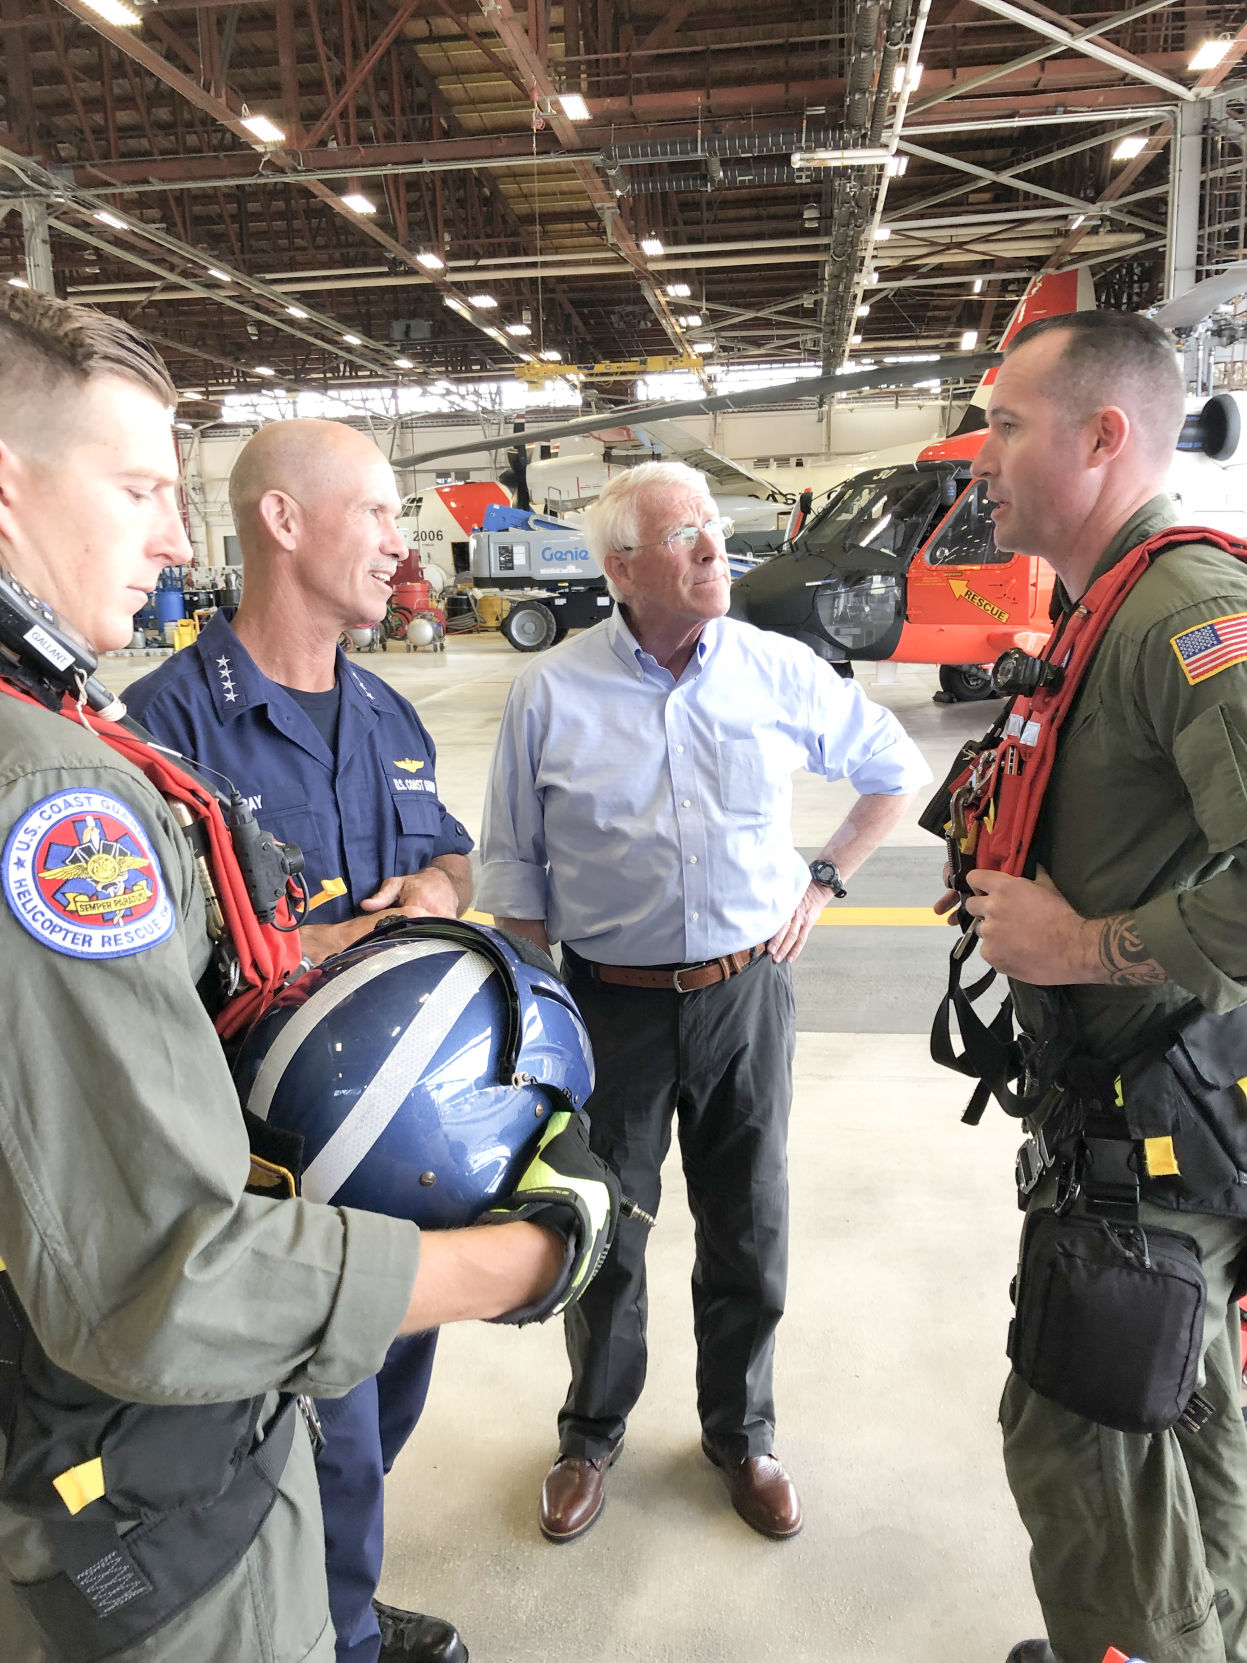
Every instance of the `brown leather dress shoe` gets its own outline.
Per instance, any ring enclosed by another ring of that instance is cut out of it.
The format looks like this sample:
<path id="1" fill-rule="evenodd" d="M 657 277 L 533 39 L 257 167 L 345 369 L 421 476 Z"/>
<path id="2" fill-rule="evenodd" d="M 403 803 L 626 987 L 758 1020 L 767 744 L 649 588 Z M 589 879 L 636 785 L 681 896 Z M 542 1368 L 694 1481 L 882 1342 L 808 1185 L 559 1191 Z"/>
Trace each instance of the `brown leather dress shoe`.
<path id="1" fill-rule="evenodd" d="M 614 1464 L 622 1451 L 622 1441 L 605 1457 L 593 1459 L 560 1456 L 549 1470 L 543 1483 L 539 1509 L 539 1525 L 544 1538 L 555 1543 L 569 1542 L 584 1534 L 597 1520 L 604 1506 L 606 1469 Z"/>
<path id="2" fill-rule="evenodd" d="M 702 1449 L 711 1463 L 726 1473 L 732 1506 L 745 1522 L 758 1532 L 773 1539 L 786 1539 L 800 1532 L 803 1520 L 799 1496 L 784 1466 L 773 1454 L 748 1458 L 736 1464 L 725 1464 L 704 1441 Z"/>

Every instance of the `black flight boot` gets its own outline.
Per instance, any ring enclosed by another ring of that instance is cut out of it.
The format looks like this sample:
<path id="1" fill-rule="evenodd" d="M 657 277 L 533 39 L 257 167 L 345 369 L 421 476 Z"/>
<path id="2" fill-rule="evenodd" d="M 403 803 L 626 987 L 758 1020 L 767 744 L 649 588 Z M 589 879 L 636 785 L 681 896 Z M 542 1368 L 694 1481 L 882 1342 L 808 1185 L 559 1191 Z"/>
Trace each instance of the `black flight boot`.
<path id="1" fill-rule="evenodd" d="M 1008 1655 L 1005 1663 L 1059 1663 L 1046 1639 L 1034 1639 L 1021 1642 L 1014 1646 Z"/>
<path id="2" fill-rule="evenodd" d="M 468 1663 L 468 1653 L 453 1625 L 442 1619 L 389 1606 L 374 1599 L 373 1607 L 378 1619 L 381 1635 L 380 1663 Z"/>

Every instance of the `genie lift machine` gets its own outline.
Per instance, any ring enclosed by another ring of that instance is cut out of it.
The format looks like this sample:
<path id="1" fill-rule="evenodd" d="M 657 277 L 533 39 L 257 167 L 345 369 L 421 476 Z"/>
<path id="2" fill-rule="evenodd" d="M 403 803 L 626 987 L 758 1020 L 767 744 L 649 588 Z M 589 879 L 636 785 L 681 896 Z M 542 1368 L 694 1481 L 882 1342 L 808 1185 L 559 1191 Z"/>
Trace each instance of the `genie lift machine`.
<path id="1" fill-rule="evenodd" d="M 511 603 L 500 628 L 513 647 L 522 652 L 539 652 L 563 639 L 570 629 L 587 627 L 610 613 L 613 605 L 602 570 L 590 552 L 579 529 L 565 521 L 530 510 L 491 505 L 485 510 L 483 528 L 469 536 L 469 553 L 472 582 L 478 590 L 497 590 Z"/>

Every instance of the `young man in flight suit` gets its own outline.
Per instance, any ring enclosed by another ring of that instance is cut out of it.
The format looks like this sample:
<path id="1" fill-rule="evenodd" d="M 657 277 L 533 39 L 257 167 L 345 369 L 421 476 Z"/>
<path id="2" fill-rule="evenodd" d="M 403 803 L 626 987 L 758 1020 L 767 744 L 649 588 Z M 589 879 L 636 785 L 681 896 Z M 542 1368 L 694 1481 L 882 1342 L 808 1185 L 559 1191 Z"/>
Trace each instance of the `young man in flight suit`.
<path id="1" fill-rule="evenodd" d="M 278 1410 L 278 1393 L 343 1393 L 377 1372 L 395 1335 L 526 1308 L 566 1277 L 567 1245 L 560 1231 L 526 1221 L 428 1234 L 403 1221 L 346 1208 L 245 1194 L 251 1161 L 235 1088 L 197 986 L 211 959 L 204 903 L 189 845 L 159 789 L 100 736 L 60 713 L 60 701 L 7 650 L 0 669 L 35 701 L 0 692 L 0 942 L 12 1042 L 0 1050 L 0 1321 L 25 1333 L 17 1365 L 0 1371 L 0 1634 L 5 1663 L 58 1663 L 107 1656 L 111 1663 L 328 1663 L 334 1654 L 311 1445 L 298 1419 Z M 160 569 L 191 557 L 178 509 L 171 384 L 155 353 L 123 323 L 31 293 L 0 290 L 0 564 L 66 618 L 97 653 L 124 645 Z M 242 1469 L 270 1485 L 270 1506 L 240 1520 L 231 1501 Z M 61 832 L 82 874 L 69 894 L 38 853 Z M 152 1532 L 171 1531 L 160 1575 L 144 1577 L 135 1558 Z M 116 873 L 141 872 L 117 903 Z M 212 1524 L 230 1518 L 222 1543 Z"/>
<path id="2" fill-rule="evenodd" d="M 374 674 L 352 664 L 337 644 L 345 628 L 380 620 L 406 546 L 395 522 L 400 506 L 391 467 L 369 438 L 338 422 L 297 420 L 264 426 L 245 445 L 230 476 L 230 502 L 244 560 L 243 600 L 232 620 L 218 612 L 196 642 L 129 689 L 126 700 L 132 714 L 160 741 L 228 777 L 247 798 L 260 825 L 304 851 L 309 921 L 300 933 L 305 954 L 316 962 L 371 930 L 383 913 L 455 917 L 470 901 L 469 836 L 438 798 L 433 744 L 412 705 Z M 450 1623 L 421 1614 L 373 1606 L 384 1552 L 384 1478 L 420 1416 L 427 1395 L 437 1337 L 436 1331 L 396 1341 L 376 1378 L 317 1406 L 327 1442 L 317 1462 L 326 1534 L 326 1567 L 340 1663 L 374 1663 L 390 1656 L 430 1663 L 462 1663 L 464 1648 Z"/>
<path id="3" fill-rule="evenodd" d="M 1247 1001 L 1247 574 L 1242 561 L 1199 540 L 1158 554 L 1129 590 L 1095 652 L 1059 738 L 1032 850 L 1035 878 L 972 870 L 966 910 L 977 919 L 982 956 L 1011 979 L 1019 1026 L 1040 1036 L 1053 1009 L 1078 1058 L 1115 1069 L 1198 1012 L 1230 1013 Z M 1100 1663 L 1109 1645 L 1158 1663 L 1237 1663 L 1247 1655 L 1247 1437 L 1239 1405 L 1238 1314 L 1232 1296 L 1247 1259 L 1247 1208 L 1240 1199 L 1175 1212 L 1154 1204 L 1166 1195 L 1138 1142 L 1139 1225 L 1180 1230 L 1196 1240 L 1207 1287 L 1200 1392 L 1214 1411 L 1198 1431 L 1128 1434 L 1073 1413 L 1011 1373 L 1000 1408 L 1007 1475 L 1032 1545 L 1031 1566 L 1049 1637 L 1015 1646 L 1010 1663 Z M 1184 413 L 1184 380 L 1169 339 L 1158 326 L 1136 315 L 1090 312 L 1041 320 L 1015 337 L 995 382 L 974 474 L 985 481 L 1000 549 L 1044 557 L 1058 574 L 1057 605 L 1068 618 L 1094 582 L 1177 517 L 1164 487 Z M 1068 1076 L 1037 1100 L 1036 1117 L 1061 1147 L 1052 1116 L 1070 1106 Z M 1030 1211 L 1053 1204 L 1055 1169 L 1030 1192 Z"/>

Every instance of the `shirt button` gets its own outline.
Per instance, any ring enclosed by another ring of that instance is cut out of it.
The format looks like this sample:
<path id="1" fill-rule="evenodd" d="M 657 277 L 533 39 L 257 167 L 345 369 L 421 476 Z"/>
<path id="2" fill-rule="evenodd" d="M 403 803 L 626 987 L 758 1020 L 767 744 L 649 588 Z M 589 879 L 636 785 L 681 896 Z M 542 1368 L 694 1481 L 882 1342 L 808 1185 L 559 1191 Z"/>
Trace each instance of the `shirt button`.
<path id="1" fill-rule="evenodd" d="M 684 747 L 681 745 L 677 745 L 675 749 L 676 749 L 676 754 L 684 754 Z"/>
<path id="2" fill-rule="evenodd" d="M 695 911 L 691 915 L 691 920 L 696 922 L 699 918 L 699 913 Z"/>
<path id="3" fill-rule="evenodd" d="M 693 855 L 689 857 L 689 864 L 697 864 L 697 855 Z"/>
<path id="4" fill-rule="evenodd" d="M 691 800 L 687 799 L 682 799 L 682 807 L 689 808 L 691 805 Z"/>

